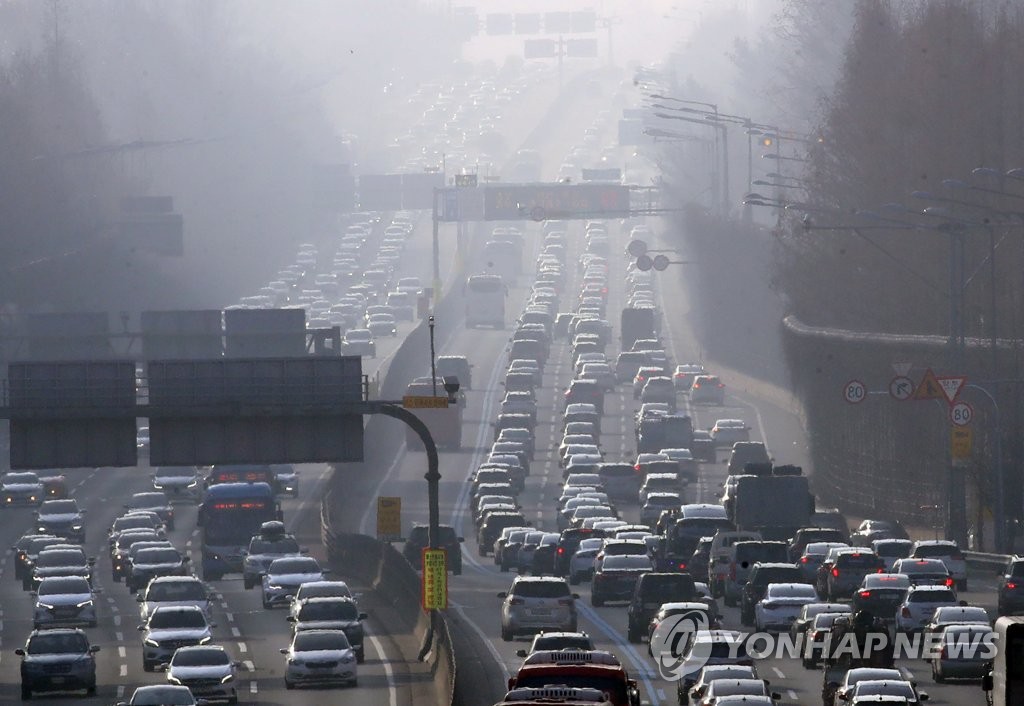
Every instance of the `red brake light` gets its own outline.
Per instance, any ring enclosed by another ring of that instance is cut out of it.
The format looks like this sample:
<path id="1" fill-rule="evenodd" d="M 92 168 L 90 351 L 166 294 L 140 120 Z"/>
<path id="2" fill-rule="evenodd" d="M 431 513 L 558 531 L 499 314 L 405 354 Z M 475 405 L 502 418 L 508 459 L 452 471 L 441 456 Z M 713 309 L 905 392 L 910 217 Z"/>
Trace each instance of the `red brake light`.
<path id="1" fill-rule="evenodd" d="M 952 577 L 948 577 L 945 581 L 945 585 L 948 587 L 952 587 L 954 585 L 954 581 Z"/>
<path id="2" fill-rule="evenodd" d="M 685 570 L 687 566 L 686 563 L 680 563 L 679 565 L 679 569 L 681 570 Z"/>
<path id="3" fill-rule="evenodd" d="M 559 555 L 564 554 L 565 550 L 564 547 L 558 547 L 557 552 Z"/>
<path id="4" fill-rule="evenodd" d="M 963 560 L 963 555 L 959 552 L 952 554 L 951 559 L 954 560 L 958 561 Z"/>
<path id="5" fill-rule="evenodd" d="M 638 464 L 635 464 L 634 468 L 637 472 L 641 471 L 641 466 L 638 462 Z"/>
<path id="6" fill-rule="evenodd" d="M 692 387 L 693 387 L 694 389 L 702 387 L 700 383 L 693 383 Z"/>
<path id="7" fill-rule="evenodd" d="M 948 659 L 948 649 L 945 645 L 941 650 L 940 657 L 942 659 Z"/>
<path id="8" fill-rule="evenodd" d="M 717 387 L 720 388 L 724 388 L 724 384 L 722 383 L 718 383 Z"/>
<path id="9" fill-rule="evenodd" d="M 809 557 L 805 556 L 802 556 L 800 560 L 801 563 L 806 564 L 809 562 Z"/>
<path id="10" fill-rule="evenodd" d="M 868 598 L 872 595 L 870 590 L 863 590 L 859 592 L 859 596 L 862 598 Z"/>
<path id="11" fill-rule="evenodd" d="M 838 568 L 833 568 L 831 574 L 832 572 L 833 577 L 837 577 L 839 576 L 839 572 Z"/>
<path id="12" fill-rule="evenodd" d="M 1014 582 L 1007 582 L 1006 584 L 1006 588 L 1011 590 L 1016 588 L 1018 585 Z"/>

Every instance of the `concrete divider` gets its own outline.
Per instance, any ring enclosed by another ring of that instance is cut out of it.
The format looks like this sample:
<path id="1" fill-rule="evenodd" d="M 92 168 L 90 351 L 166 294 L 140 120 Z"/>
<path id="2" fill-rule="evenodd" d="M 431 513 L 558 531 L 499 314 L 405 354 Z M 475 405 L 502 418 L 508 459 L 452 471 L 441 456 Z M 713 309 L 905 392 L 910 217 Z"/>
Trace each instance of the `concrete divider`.
<path id="1" fill-rule="evenodd" d="M 1004 567 L 1011 557 L 1007 555 L 967 551 L 963 553 L 964 557 L 969 568 L 980 571 L 995 571 Z"/>

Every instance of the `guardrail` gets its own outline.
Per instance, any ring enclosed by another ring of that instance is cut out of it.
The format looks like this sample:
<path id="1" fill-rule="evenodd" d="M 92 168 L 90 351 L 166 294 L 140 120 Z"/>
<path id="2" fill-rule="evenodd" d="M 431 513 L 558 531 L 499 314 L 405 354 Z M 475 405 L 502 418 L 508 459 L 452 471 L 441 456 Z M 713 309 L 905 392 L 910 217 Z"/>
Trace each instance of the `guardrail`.
<path id="1" fill-rule="evenodd" d="M 963 554 L 967 563 L 970 568 L 984 570 L 993 570 L 1000 569 L 1005 566 L 1011 557 L 1010 555 L 977 552 L 965 551 Z"/>

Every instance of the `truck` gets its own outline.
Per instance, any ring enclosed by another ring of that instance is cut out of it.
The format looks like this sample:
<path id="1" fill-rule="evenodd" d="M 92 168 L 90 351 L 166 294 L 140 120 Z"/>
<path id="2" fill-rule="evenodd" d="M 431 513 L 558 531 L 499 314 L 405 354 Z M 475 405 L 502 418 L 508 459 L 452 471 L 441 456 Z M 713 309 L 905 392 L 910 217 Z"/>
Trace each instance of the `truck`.
<path id="1" fill-rule="evenodd" d="M 991 658 L 991 671 L 982 677 L 982 689 L 986 692 L 988 703 L 994 706 L 1013 706 L 1024 702 L 1024 674 L 1019 667 L 1024 659 L 1024 616 L 1005 616 L 997 619 L 994 626 L 994 639 L 991 643 L 996 649 L 988 649 L 996 654 Z"/>
<path id="2" fill-rule="evenodd" d="M 746 464 L 747 475 L 738 476 L 733 498 L 727 502 L 726 509 L 737 530 L 759 532 L 765 540 L 789 540 L 800 527 L 808 526 L 815 508 L 815 503 L 807 478 L 800 467 L 787 465 L 775 466 L 768 464 Z"/>
<path id="3" fill-rule="evenodd" d="M 543 687 L 551 685 L 564 685 L 578 687 L 589 687 L 601 690 L 613 706 L 640 706 L 638 682 L 631 678 L 616 656 L 606 651 L 586 651 L 566 649 L 562 650 L 542 650 L 534 652 L 527 657 L 516 675 L 508 680 L 508 691 L 528 687 Z"/>
<path id="4" fill-rule="evenodd" d="M 654 339 L 658 337 L 656 317 L 656 311 L 652 308 L 629 308 L 622 309 L 620 323 L 620 342 L 622 351 L 630 351 L 635 341 L 641 339 Z"/>

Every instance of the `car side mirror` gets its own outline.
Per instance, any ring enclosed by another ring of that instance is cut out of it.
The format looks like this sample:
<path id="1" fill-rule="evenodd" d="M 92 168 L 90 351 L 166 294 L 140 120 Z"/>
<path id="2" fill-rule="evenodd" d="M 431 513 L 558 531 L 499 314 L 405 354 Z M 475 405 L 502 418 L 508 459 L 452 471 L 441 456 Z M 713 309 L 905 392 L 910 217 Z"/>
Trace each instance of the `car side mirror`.
<path id="1" fill-rule="evenodd" d="M 297 618 L 294 616 L 290 615 L 286 617 L 286 621 L 293 623 L 297 622 Z"/>
<path id="2" fill-rule="evenodd" d="M 460 536 L 460 537 L 457 538 L 457 541 L 461 543 L 465 542 L 465 538 Z"/>
<path id="3" fill-rule="evenodd" d="M 578 593 L 574 593 L 572 594 L 571 594 L 573 599 L 578 600 L 580 599 L 580 595 Z"/>
<path id="4" fill-rule="evenodd" d="M 144 602 L 144 598 L 143 595 L 139 594 L 135 597 L 136 602 L 140 603 Z M 100 589 L 99 589 L 95 589 L 95 592 L 99 593 Z"/>
<path id="5" fill-rule="evenodd" d="M 993 677 L 991 673 L 986 673 L 982 678 L 981 684 L 983 691 L 989 692 L 993 690 L 994 686 L 993 681 Z"/>
<path id="6" fill-rule="evenodd" d="M 930 699 L 929 694 L 925 692 L 919 692 L 918 695 L 918 700 L 922 702 L 927 701 Z"/>
<path id="7" fill-rule="evenodd" d="M 771 697 L 773 701 L 780 701 L 782 697 L 780 696 L 782 695 L 777 692 L 771 692 Z"/>
<path id="8" fill-rule="evenodd" d="M 364 612 L 360 612 L 358 615 L 358 619 L 360 620 L 364 620 L 368 619 L 368 613 Z"/>
<path id="9" fill-rule="evenodd" d="M 217 623 L 211 622 L 207 624 L 210 629 L 217 628 Z"/>
<path id="10" fill-rule="evenodd" d="M 496 594 L 497 596 L 498 597 L 503 599 L 507 597 L 507 593 L 505 592 L 500 592 Z"/>
<path id="11" fill-rule="evenodd" d="M 517 656 L 523 658 L 527 657 L 527 650 L 523 649 L 519 649 L 515 652 Z"/>
<path id="12" fill-rule="evenodd" d="M 289 649 L 287 648 L 279 648 L 279 652 L 282 654 L 287 654 L 289 651 Z"/>
<path id="13" fill-rule="evenodd" d="M 140 632 L 145 630 L 145 625 L 143 624 L 141 624 L 137 626 L 137 630 L 140 631 Z"/>
<path id="14" fill-rule="evenodd" d="M 88 652 L 93 654 L 99 652 L 102 648 L 98 645 L 90 645 Z"/>
<path id="15" fill-rule="evenodd" d="M 303 554 L 308 554 L 310 550 L 306 547 L 302 547 L 301 549 L 300 547 L 300 553 Z"/>

